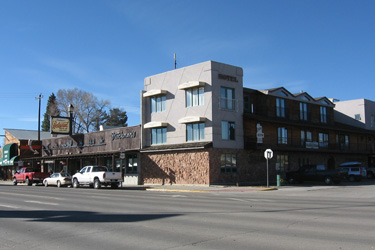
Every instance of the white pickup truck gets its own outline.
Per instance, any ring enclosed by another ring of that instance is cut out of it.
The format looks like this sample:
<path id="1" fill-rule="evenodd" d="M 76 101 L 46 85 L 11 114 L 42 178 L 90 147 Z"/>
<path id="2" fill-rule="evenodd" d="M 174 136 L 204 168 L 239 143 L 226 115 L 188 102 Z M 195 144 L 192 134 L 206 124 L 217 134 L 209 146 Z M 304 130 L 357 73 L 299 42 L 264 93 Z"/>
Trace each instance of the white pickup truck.
<path id="1" fill-rule="evenodd" d="M 95 189 L 99 189 L 102 185 L 106 186 L 110 185 L 113 188 L 118 188 L 119 184 L 123 181 L 122 172 L 108 172 L 107 168 L 103 166 L 86 166 L 78 172 L 72 176 L 72 186 L 77 189 L 81 185 L 89 185 Z"/>

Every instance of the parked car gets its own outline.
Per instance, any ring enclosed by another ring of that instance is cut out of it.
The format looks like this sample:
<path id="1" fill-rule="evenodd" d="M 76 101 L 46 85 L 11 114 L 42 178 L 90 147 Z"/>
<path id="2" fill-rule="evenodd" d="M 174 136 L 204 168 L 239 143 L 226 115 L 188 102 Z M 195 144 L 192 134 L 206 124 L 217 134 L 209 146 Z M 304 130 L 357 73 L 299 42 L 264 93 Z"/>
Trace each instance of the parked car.
<path id="1" fill-rule="evenodd" d="M 291 171 L 286 173 L 286 180 L 291 184 L 298 182 L 298 183 L 302 183 L 306 181 L 321 181 L 328 185 L 332 184 L 333 183 L 338 184 L 343 180 L 346 173 L 336 169 L 326 169 L 325 165 L 304 165 L 306 166 L 302 166 L 296 171 Z"/>
<path id="2" fill-rule="evenodd" d="M 27 168 L 25 167 L 23 168 L 22 168 L 14 174 L 12 178 L 13 184 L 13 185 L 17 185 L 17 183 L 24 183 L 29 186 L 30 186 L 34 183 L 43 183 L 43 180 L 51 175 L 49 173 L 41 172 L 40 169 Z"/>
<path id="3" fill-rule="evenodd" d="M 77 188 L 81 185 L 88 185 L 97 189 L 101 187 L 102 185 L 106 186 L 110 185 L 113 188 L 118 188 L 120 183 L 122 182 L 123 176 L 121 172 L 109 172 L 107 168 L 103 166 L 86 166 L 78 172 L 72 176 L 73 188 Z"/>
<path id="4" fill-rule="evenodd" d="M 361 181 L 361 179 L 367 176 L 367 172 L 365 166 L 364 168 L 360 162 L 347 162 L 345 163 L 340 164 L 338 169 L 342 171 L 348 171 L 347 178 L 350 182 L 352 182 L 357 181 L 357 182 Z"/>
<path id="5" fill-rule="evenodd" d="M 72 176 L 67 173 L 54 173 L 49 177 L 44 179 L 43 183 L 45 187 L 52 185 L 59 187 L 63 186 L 67 186 L 72 185 L 71 177 Z"/>

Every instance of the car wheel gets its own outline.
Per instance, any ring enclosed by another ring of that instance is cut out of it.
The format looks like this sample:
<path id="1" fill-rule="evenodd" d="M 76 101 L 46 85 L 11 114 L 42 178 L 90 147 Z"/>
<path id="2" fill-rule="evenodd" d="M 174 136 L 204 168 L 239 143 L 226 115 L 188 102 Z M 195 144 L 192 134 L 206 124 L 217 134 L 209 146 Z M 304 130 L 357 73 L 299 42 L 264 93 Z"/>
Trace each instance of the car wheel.
<path id="1" fill-rule="evenodd" d="M 95 179 L 94 182 L 94 187 L 95 189 L 99 189 L 101 186 L 99 179 Z"/>
<path id="2" fill-rule="evenodd" d="M 26 178 L 25 183 L 27 186 L 31 186 L 32 184 L 32 182 L 28 179 L 30 178 Z"/>
<path id="3" fill-rule="evenodd" d="M 59 181 L 57 181 L 57 187 L 60 188 L 61 186 L 61 182 Z"/>
<path id="4" fill-rule="evenodd" d="M 47 187 L 48 187 L 48 183 L 45 179 L 44 181 L 44 186 Z"/>
<path id="5" fill-rule="evenodd" d="M 332 183 L 332 178 L 330 176 L 326 176 L 324 179 L 324 183 L 327 185 L 331 185 Z"/>
<path id="6" fill-rule="evenodd" d="M 13 185 L 17 185 L 17 181 L 16 178 L 13 178 Z"/>
<path id="7" fill-rule="evenodd" d="M 76 179 L 74 179 L 73 182 L 73 188 L 78 188 L 79 186 L 78 180 Z"/>
<path id="8" fill-rule="evenodd" d="M 374 178 L 374 174 L 371 172 L 370 172 L 367 174 L 367 178 L 370 179 Z"/>
<path id="9" fill-rule="evenodd" d="M 350 175 L 349 178 L 348 178 L 350 182 L 354 182 L 356 179 L 354 175 Z"/>

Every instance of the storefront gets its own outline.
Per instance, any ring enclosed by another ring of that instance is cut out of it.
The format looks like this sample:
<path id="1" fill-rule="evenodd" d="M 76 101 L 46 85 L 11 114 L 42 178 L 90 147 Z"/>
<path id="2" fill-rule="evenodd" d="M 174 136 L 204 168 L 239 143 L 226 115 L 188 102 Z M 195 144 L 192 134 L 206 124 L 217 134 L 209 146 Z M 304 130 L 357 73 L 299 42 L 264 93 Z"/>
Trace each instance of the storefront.
<path id="1" fill-rule="evenodd" d="M 14 174 L 18 167 L 19 156 L 18 155 L 18 146 L 16 143 L 12 143 L 4 146 L 3 151 L 3 156 L 0 160 L 0 179 L 5 179 L 3 180 L 11 179 L 12 175 Z"/>
<path id="2" fill-rule="evenodd" d="M 53 138 L 43 140 L 43 147 L 42 158 L 36 159 L 41 161 L 43 171 L 54 172 L 59 172 L 63 171 L 71 174 L 75 173 L 83 167 L 89 165 L 98 165 L 105 166 L 111 171 L 120 171 L 124 173 L 124 178 L 125 184 L 139 184 L 139 180 L 140 168 L 139 164 L 140 160 L 140 126 L 133 126 L 100 131 L 84 134 L 76 134 L 76 135 Z"/>

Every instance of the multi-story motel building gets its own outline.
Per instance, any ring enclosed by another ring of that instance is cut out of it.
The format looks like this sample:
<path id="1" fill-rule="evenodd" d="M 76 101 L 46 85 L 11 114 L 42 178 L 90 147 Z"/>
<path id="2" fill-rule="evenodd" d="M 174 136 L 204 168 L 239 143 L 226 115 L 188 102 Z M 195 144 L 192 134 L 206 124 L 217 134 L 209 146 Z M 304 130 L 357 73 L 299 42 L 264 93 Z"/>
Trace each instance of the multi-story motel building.
<path id="1" fill-rule="evenodd" d="M 266 162 L 264 151 L 271 148 L 275 155 L 269 162 L 270 179 L 275 182 L 277 174 L 283 175 L 286 171 L 293 170 L 304 164 L 323 164 L 330 168 L 335 168 L 338 164 L 348 161 L 361 161 L 366 166 L 374 165 L 375 132 L 334 121 L 335 104 L 326 97 L 314 98 L 304 92 L 293 94 L 283 87 L 261 91 L 243 87 L 243 72 L 242 68 L 211 61 L 209 61 L 145 78 L 145 89 L 142 93 L 141 109 L 142 143 L 141 156 L 142 160 L 141 183 L 182 184 L 239 184 L 264 183 L 267 178 Z"/>
<path id="2" fill-rule="evenodd" d="M 264 156 L 265 149 L 273 150 L 273 158 L 269 160 L 269 181 L 274 184 L 278 173 L 281 177 L 287 171 L 296 169 L 305 164 L 323 164 L 330 168 L 335 168 L 338 164 L 348 161 L 360 161 L 366 166 L 375 166 L 375 130 L 357 127 L 350 123 L 353 119 L 336 121 L 335 118 L 341 115 L 334 109 L 335 103 L 325 97 L 315 98 L 304 92 L 293 94 L 283 87 L 267 90 L 256 90 L 243 87 L 243 72 L 242 68 L 212 61 L 208 61 L 144 78 L 144 89 L 141 93 L 141 126 L 136 126 L 46 139 L 42 140 L 43 148 L 40 156 L 22 159 L 29 165 L 41 167 L 43 171 L 64 171 L 73 173 L 84 166 L 96 164 L 103 165 L 114 171 L 123 171 L 125 176 L 125 184 L 199 184 L 203 185 L 224 184 L 261 184 L 267 182 L 267 162 Z"/>

